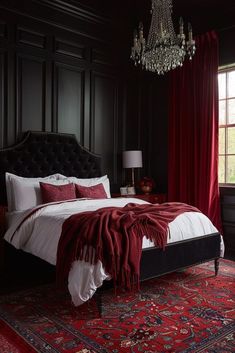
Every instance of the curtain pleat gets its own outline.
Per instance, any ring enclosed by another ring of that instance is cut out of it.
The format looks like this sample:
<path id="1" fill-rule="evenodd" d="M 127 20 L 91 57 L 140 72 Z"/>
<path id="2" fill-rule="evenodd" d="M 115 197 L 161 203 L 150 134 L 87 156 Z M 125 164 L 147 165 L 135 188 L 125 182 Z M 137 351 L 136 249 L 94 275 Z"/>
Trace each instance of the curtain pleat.
<path id="1" fill-rule="evenodd" d="M 220 209 L 220 204 L 218 178 L 218 83 L 217 79 L 218 75 L 218 38 L 216 32 L 212 31 L 196 37 L 196 52 L 191 62 L 187 58 L 182 68 L 175 69 L 170 74 L 170 91 L 169 136 L 168 197 L 169 201 L 175 201 L 184 202 L 195 206 L 208 216 L 220 232 L 222 231 Z"/>

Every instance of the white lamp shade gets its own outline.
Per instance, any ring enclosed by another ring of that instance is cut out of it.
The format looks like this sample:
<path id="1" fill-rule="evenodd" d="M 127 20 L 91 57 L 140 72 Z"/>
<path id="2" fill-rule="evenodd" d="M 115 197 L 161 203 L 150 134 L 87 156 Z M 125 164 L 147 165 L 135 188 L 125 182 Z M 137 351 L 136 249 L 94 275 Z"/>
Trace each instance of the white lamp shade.
<path id="1" fill-rule="evenodd" d="M 141 168 L 142 166 L 142 151 L 140 150 L 131 150 L 129 151 L 123 151 L 123 168 Z"/>

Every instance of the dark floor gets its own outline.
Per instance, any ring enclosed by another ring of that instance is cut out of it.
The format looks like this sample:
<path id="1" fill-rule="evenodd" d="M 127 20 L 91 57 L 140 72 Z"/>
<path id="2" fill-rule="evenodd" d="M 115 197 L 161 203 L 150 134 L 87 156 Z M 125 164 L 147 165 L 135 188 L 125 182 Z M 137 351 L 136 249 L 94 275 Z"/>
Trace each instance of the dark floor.
<path id="1" fill-rule="evenodd" d="M 4 266 L 0 270 L 0 294 L 13 292 L 14 291 L 46 283 L 55 282 L 55 267 L 29 254 L 26 254 L 20 250 L 15 250 L 14 248 L 13 253 L 8 253 L 5 257 L 5 262 Z M 6 261 L 9 259 L 14 259 L 14 264 L 18 264 L 13 266 L 13 261 Z"/>
<path id="2" fill-rule="evenodd" d="M 0 294 L 8 294 L 15 291 L 28 288 L 42 284 L 55 282 L 55 268 L 52 266 L 45 263 L 40 264 L 40 266 L 34 264 L 30 267 L 22 265 L 16 269 L 7 269 L 0 271 Z M 235 257 L 234 254 L 225 254 L 224 258 L 235 261 Z"/>
<path id="3" fill-rule="evenodd" d="M 224 258 L 230 260 L 235 261 L 235 253 L 233 252 L 228 252 L 230 253 L 226 252 L 225 251 L 225 255 Z"/>

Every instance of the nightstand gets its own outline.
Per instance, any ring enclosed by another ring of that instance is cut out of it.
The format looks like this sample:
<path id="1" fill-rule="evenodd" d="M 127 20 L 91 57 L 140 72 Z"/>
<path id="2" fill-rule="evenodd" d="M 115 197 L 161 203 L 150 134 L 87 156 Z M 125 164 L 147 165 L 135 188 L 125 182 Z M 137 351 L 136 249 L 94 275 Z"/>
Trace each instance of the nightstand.
<path id="1" fill-rule="evenodd" d="M 125 197 L 138 198 L 151 203 L 163 203 L 167 201 L 167 199 L 166 194 L 162 193 L 155 193 L 157 194 L 151 193 L 153 194 L 144 194 L 126 195 L 116 194 L 112 194 L 112 197 Z"/>

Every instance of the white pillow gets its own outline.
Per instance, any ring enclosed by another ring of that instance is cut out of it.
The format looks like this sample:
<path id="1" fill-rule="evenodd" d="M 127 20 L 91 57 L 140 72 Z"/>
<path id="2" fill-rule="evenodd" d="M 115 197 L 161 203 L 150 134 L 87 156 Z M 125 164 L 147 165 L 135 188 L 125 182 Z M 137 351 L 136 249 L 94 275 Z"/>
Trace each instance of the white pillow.
<path id="1" fill-rule="evenodd" d="M 7 196 L 8 206 L 8 212 L 17 211 L 22 211 L 36 206 L 42 203 L 39 182 L 42 181 L 47 182 L 53 184 L 65 184 L 69 182 L 64 180 L 59 179 L 58 174 L 51 175 L 46 177 L 32 178 L 28 178 L 15 175 L 10 173 L 5 174 Z"/>
<path id="2" fill-rule="evenodd" d="M 104 187 L 105 191 L 107 195 L 107 198 L 111 198 L 110 189 L 110 184 L 108 176 L 106 175 L 100 177 L 92 178 L 86 178 L 68 177 L 64 176 L 60 174 L 59 173 L 59 178 L 61 178 L 61 180 L 66 180 L 71 183 L 79 184 L 79 185 L 88 187 L 96 185 L 102 183 Z"/>

